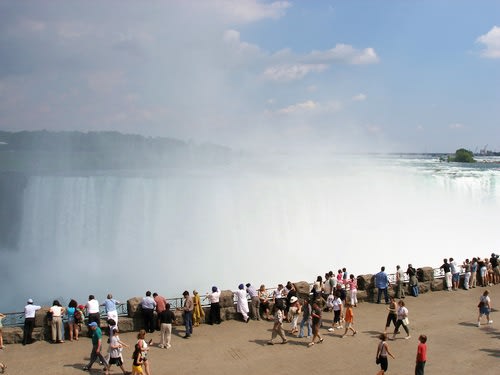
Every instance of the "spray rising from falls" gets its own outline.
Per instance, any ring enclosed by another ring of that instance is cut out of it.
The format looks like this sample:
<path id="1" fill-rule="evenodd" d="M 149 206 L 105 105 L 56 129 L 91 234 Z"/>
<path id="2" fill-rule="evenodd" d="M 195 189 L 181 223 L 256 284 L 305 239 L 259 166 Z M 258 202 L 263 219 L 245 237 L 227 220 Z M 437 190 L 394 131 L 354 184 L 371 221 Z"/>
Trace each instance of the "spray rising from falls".
<path id="1" fill-rule="evenodd" d="M 29 296 L 47 304 L 52 298 L 84 300 L 90 292 L 103 299 L 109 291 L 120 300 L 143 294 L 147 290 L 157 291 L 169 297 L 180 296 L 185 289 L 196 289 L 204 294 L 213 284 L 225 289 L 235 289 L 240 282 L 265 283 L 270 287 L 279 282 L 304 280 L 311 281 L 326 271 L 346 267 L 351 273 L 374 273 L 384 264 L 389 272 L 397 265 L 435 266 L 444 257 L 454 256 L 456 260 L 487 255 L 499 245 L 495 228 L 499 218 L 500 188 L 500 172 L 492 168 L 457 168 L 428 159 L 410 159 L 392 158 L 368 161 L 361 157 L 343 157 L 296 163 L 262 159 L 240 160 L 224 167 L 179 170 L 143 175 L 132 173 L 122 175 L 101 173 L 72 176 L 41 175 L 29 177 L 23 190 L 16 249 L 0 251 L 0 259 L 7 282 L 0 287 L 6 310 L 19 309 Z"/>

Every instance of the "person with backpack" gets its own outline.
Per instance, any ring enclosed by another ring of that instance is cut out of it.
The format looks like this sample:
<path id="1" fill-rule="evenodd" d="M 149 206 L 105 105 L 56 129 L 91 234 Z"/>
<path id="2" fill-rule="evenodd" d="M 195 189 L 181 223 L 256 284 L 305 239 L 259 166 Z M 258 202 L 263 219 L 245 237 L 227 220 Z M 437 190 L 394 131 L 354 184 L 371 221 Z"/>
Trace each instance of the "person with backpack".
<path id="1" fill-rule="evenodd" d="M 77 306 L 77 302 L 73 299 L 71 299 L 66 310 L 67 316 L 69 335 L 69 341 L 73 341 L 73 339 L 78 340 L 79 332 L 79 326 L 77 321 L 76 320 L 75 315 L 77 311 L 78 307 Z M 81 318 L 81 315 L 79 315 L 79 318 Z"/>

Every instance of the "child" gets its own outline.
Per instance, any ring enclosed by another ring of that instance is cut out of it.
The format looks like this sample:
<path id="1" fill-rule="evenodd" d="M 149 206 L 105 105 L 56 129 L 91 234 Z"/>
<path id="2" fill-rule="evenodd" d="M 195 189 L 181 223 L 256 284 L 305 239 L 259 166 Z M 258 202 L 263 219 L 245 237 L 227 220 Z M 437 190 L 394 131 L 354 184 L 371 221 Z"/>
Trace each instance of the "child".
<path id="1" fill-rule="evenodd" d="M 285 336 L 285 333 L 283 327 L 284 312 L 283 299 L 277 299 L 274 306 L 275 310 L 274 320 L 274 324 L 272 332 L 272 336 L 270 341 L 268 341 L 268 345 L 274 345 L 273 341 L 278 334 L 282 340 L 282 344 L 286 344 L 288 342 Z"/>
<path id="2" fill-rule="evenodd" d="M 345 331 L 343 335 L 340 337 L 344 338 L 346 335 L 349 329 L 354 332 L 353 333 L 353 337 L 357 332 L 353 327 L 354 319 L 352 305 L 352 304 L 348 302 L 346 303 L 345 320 Z"/>
<path id="3" fill-rule="evenodd" d="M 110 345 L 109 347 L 110 353 L 109 365 L 115 364 L 120 367 L 123 373 L 127 375 L 127 371 L 123 368 L 123 360 L 122 353 L 123 347 L 128 347 L 128 345 L 122 342 L 119 337 L 119 333 L 118 328 L 115 327 L 113 330 L 113 335 L 110 339 Z"/>
<path id="4" fill-rule="evenodd" d="M 143 361 L 141 351 L 142 353 L 142 349 L 140 343 L 135 344 L 135 349 L 132 358 L 133 360 L 132 371 L 131 375 L 141 375 L 143 374 L 142 367 Z"/>
<path id="5" fill-rule="evenodd" d="M 424 375 L 424 370 L 427 358 L 427 347 L 426 343 L 427 339 L 426 335 L 420 335 L 418 339 L 419 343 L 417 351 L 416 362 L 415 371 L 415 375 Z"/>

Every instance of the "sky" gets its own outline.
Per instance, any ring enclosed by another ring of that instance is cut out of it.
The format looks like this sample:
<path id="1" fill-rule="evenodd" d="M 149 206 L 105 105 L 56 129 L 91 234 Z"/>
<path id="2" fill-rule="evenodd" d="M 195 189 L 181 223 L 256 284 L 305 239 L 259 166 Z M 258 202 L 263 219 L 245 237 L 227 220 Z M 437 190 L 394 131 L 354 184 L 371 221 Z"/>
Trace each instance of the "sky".
<path id="1" fill-rule="evenodd" d="M 334 152 L 453 152 L 459 148 L 500 150 L 500 1 L 429 0 L 387 1 L 321 1 L 204 0 L 164 1 L 40 1 L 0 0 L 0 130 L 107 131 L 175 138 L 196 143 L 215 143 L 238 149 L 277 152 L 307 150 Z"/>

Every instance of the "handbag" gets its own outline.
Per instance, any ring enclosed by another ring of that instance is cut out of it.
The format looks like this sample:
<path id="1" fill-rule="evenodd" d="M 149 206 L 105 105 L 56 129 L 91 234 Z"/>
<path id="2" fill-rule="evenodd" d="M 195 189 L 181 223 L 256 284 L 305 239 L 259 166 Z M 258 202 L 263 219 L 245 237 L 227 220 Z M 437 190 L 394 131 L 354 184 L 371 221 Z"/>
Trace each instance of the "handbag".
<path id="1" fill-rule="evenodd" d="M 410 324 L 408 317 L 405 317 L 403 320 L 403 324 L 406 326 Z"/>
<path id="2" fill-rule="evenodd" d="M 380 364 L 380 361 L 379 356 L 377 356 L 375 362 L 376 364 Z"/>

